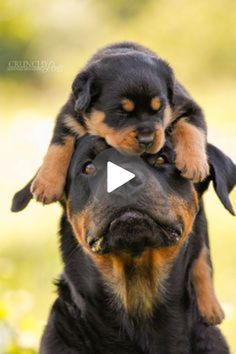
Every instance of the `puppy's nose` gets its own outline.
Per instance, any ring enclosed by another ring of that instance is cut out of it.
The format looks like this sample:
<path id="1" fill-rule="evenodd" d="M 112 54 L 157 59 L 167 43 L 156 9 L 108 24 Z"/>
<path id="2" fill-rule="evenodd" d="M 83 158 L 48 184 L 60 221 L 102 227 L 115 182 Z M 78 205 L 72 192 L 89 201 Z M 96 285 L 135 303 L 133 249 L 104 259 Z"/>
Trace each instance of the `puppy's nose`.
<path id="1" fill-rule="evenodd" d="M 151 147 L 153 143 L 154 139 L 154 134 L 153 130 L 150 130 L 147 129 L 137 132 L 137 139 L 140 147 L 147 149 Z"/>

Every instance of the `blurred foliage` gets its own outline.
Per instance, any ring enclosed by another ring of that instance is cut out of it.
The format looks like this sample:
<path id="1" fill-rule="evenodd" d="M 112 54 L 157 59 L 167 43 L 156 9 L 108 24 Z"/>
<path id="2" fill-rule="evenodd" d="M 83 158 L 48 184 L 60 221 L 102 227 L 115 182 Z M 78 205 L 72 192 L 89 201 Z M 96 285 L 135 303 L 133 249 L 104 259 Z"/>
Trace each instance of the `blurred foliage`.
<path id="1" fill-rule="evenodd" d="M 135 18 L 140 12 L 141 11 L 145 11 L 146 7 L 149 5 L 150 1 L 148 0 L 116 0 L 104 2 L 103 0 L 94 0 L 94 4 L 101 6 L 102 10 L 103 11 L 109 15 L 112 16 L 122 22 L 124 22 L 130 19 L 131 18 Z"/>
<path id="2" fill-rule="evenodd" d="M 209 130 L 209 139 L 236 160 L 236 107 L 235 103 L 236 91 L 236 0 L 129 0 L 24 0 L 0 0 L 0 106 L 1 111 L 0 130 L 1 172 L 0 176 L 1 194 L 0 214 L 1 218 L 0 289 L 0 354 L 37 353 L 38 344 L 53 300 L 56 296 L 52 281 L 60 273 L 61 267 L 56 236 L 60 211 L 56 205 L 45 208 L 32 202 L 27 210 L 17 215 L 9 212 L 11 196 L 35 173 L 46 150 L 52 131 L 54 117 L 68 95 L 73 77 L 97 49 L 111 42 L 125 40 L 133 40 L 150 47 L 170 62 L 179 77 L 203 108 L 206 114 Z M 218 296 L 226 312 L 226 319 L 221 327 L 232 348 L 232 352 L 236 352 L 235 334 L 236 330 L 236 256 L 235 220 L 224 211 L 212 189 L 206 199 L 211 239 L 213 260 L 215 267 L 215 283 Z M 9 66 L 18 64 L 20 70 L 9 70 Z M 232 195 L 232 202 L 236 204 L 235 191 Z"/>
<path id="3" fill-rule="evenodd" d="M 0 22 L 0 75 L 7 77 L 12 76 L 14 79 L 18 77 L 22 80 L 25 80 L 29 77 L 24 72 L 18 71 L 11 72 L 13 71 L 6 70 L 8 67 L 8 63 L 12 60 L 25 60 L 30 58 L 32 54 L 32 48 L 30 48 L 30 42 L 32 42 L 33 37 L 34 29 L 32 25 L 29 20 L 31 14 L 25 11 L 24 7 L 20 6 L 20 3 L 15 2 L 11 2 L 7 0 L 0 0 L 0 17 L 1 15 Z M 35 72 L 31 72 L 30 75 L 35 75 Z"/>
<path id="4" fill-rule="evenodd" d="M 28 0 L 21 2 L 14 0 L 0 0 L 0 21 L 0 45 L 1 61 L 0 74 L 6 76 L 17 74 L 24 80 L 33 75 L 36 83 L 40 76 L 33 72 L 23 73 L 17 73 L 6 71 L 7 65 L 10 60 L 27 60 L 31 59 L 52 60 L 69 66 L 64 74 L 64 79 L 71 80 L 76 71 L 85 62 L 85 58 L 99 47 L 111 41 L 127 39 L 136 40 L 150 46 L 175 65 L 175 69 L 191 81 L 195 80 L 204 79 L 206 75 L 217 83 L 217 78 L 222 77 L 230 79 L 236 72 L 236 53 L 234 49 L 236 40 L 236 28 L 235 24 L 236 2 L 232 0 L 213 0 L 207 1 L 201 0 L 197 2 L 185 0 L 157 0 L 129 0 L 115 0 L 111 1 L 97 0 L 49 0 Z M 45 86 L 49 82 L 45 80 Z"/>

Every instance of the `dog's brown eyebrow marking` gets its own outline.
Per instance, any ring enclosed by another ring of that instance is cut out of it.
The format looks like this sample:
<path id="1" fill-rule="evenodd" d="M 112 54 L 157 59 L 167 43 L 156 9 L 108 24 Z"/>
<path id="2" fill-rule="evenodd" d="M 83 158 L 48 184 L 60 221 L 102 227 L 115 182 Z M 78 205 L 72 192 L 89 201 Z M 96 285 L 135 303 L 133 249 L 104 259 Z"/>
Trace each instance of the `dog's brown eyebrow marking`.
<path id="1" fill-rule="evenodd" d="M 161 101 L 159 97 L 157 96 L 156 96 L 152 98 L 150 102 L 150 106 L 152 110 L 157 111 L 160 109 L 161 105 Z"/>
<path id="2" fill-rule="evenodd" d="M 135 104 L 133 100 L 127 98 L 123 98 L 121 101 L 122 108 L 127 112 L 132 112 L 135 108 Z"/>

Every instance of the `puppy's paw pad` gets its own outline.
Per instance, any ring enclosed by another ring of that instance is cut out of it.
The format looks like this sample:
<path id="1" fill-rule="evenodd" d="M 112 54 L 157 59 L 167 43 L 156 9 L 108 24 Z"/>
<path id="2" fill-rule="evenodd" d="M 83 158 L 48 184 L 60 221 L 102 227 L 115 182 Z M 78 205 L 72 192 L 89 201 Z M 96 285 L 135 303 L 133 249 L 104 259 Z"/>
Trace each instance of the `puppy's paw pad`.
<path id="1" fill-rule="evenodd" d="M 203 160 L 196 159 L 182 160 L 176 159 L 176 166 L 179 171 L 180 171 L 182 176 L 186 178 L 190 179 L 195 183 L 203 181 L 209 174 L 209 166 L 207 160 L 203 161 Z"/>
<path id="2" fill-rule="evenodd" d="M 38 176 L 37 176 L 31 185 L 31 192 L 35 200 L 44 204 L 49 204 L 56 201 L 60 199 L 62 195 L 64 186 L 64 178 L 51 179 L 51 180 L 43 178 L 44 177 Z"/>

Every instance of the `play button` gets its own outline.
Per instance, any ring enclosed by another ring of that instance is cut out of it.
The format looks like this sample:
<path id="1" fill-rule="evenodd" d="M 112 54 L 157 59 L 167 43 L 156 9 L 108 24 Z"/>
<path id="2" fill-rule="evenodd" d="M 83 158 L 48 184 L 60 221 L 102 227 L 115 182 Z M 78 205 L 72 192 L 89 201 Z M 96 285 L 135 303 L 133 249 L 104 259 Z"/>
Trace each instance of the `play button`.
<path id="1" fill-rule="evenodd" d="M 110 193 L 117 189 L 119 187 L 123 185 L 132 179 L 135 178 L 135 174 L 117 165 L 110 161 L 108 161 L 107 164 L 107 192 Z"/>
<path id="2" fill-rule="evenodd" d="M 98 154 L 93 160 L 93 164 L 95 167 L 97 173 L 84 177 L 88 181 L 89 189 L 88 193 L 91 199 L 95 199 L 97 201 L 105 201 L 109 204 L 121 207 L 130 205 L 136 202 L 142 192 L 142 188 L 146 185 L 147 176 L 149 175 L 149 169 L 147 165 L 139 155 L 133 155 L 123 154 L 113 148 L 109 148 Z"/>

